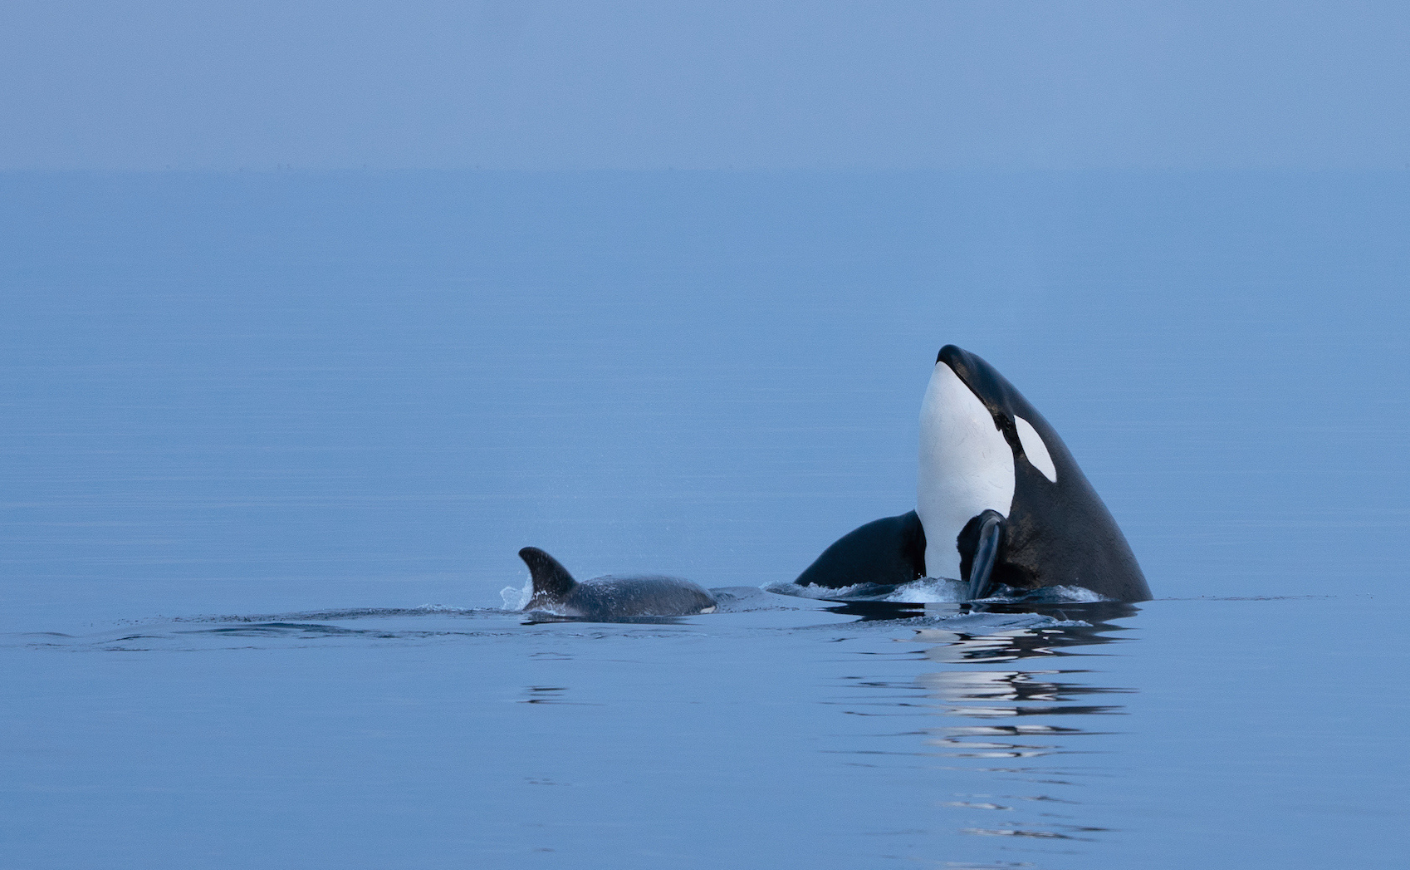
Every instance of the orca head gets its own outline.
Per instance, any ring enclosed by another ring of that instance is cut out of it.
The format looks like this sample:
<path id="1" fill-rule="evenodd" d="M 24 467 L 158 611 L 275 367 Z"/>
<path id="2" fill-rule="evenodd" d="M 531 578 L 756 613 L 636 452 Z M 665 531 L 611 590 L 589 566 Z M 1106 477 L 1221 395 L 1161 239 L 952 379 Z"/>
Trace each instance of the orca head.
<path id="1" fill-rule="evenodd" d="M 1006 518 L 1010 515 L 1020 482 L 1027 486 L 1056 484 L 1060 476 L 1053 453 L 1063 462 L 1067 454 L 1051 428 L 1014 387 L 982 358 L 949 344 L 940 351 L 921 407 L 917 507 L 927 543 L 924 565 L 928 576 L 965 580 L 972 553 L 962 551 L 965 531 L 988 510 Z"/>

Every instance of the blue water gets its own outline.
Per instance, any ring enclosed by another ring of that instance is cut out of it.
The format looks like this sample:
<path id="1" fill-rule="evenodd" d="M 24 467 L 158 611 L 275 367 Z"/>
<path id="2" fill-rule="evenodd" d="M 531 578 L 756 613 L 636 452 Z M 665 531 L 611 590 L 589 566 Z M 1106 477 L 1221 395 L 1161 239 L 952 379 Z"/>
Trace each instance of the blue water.
<path id="1" fill-rule="evenodd" d="M 0 175 L 0 847 L 7 867 L 386 866 L 1400 866 L 1407 849 L 1404 664 L 1410 427 L 1410 174 L 440 174 Z M 951 341 L 983 355 L 1024 391 L 1062 435 L 1126 532 L 1158 599 L 1131 609 L 1076 604 L 1050 612 L 969 614 L 943 603 L 905 619 L 868 620 L 758 588 L 791 578 L 843 531 L 913 506 L 918 403 L 937 348 Z M 658 625 L 531 624 L 502 608 L 501 590 L 524 582 L 519 546 L 543 546 L 577 574 L 670 573 L 728 592 L 724 612 Z"/>

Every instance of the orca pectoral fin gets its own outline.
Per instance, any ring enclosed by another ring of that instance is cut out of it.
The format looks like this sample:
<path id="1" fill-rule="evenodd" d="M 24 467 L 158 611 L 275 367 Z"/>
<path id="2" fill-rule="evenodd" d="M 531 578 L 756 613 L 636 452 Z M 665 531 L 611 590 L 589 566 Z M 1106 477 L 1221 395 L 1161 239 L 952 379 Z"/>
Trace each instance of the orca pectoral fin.
<path id="1" fill-rule="evenodd" d="M 986 596 L 992 584 L 992 573 L 997 560 L 1003 533 L 1003 517 L 995 511 L 987 510 L 977 518 L 978 522 L 977 539 L 973 557 L 970 564 L 968 594 L 969 600 L 977 600 Z"/>

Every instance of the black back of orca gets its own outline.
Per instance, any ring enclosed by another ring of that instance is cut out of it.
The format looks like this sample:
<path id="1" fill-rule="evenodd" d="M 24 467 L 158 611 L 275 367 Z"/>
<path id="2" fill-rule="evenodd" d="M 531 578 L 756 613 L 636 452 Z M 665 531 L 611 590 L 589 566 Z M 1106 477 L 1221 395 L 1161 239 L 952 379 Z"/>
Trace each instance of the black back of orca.
<path id="1" fill-rule="evenodd" d="M 1023 590 L 1066 585 L 1086 588 L 1109 598 L 1126 601 L 1148 600 L 1152 593 L 1123 533 L 1055 430 L 1028 400 L 991 365 L 976 355 L 949 344 L 941 350 L 936 361 L 946 363 L 985 406 L 1014 453 L 1015 487 L 1011 509 L 1002 522 L 1002 534 L 990 581 Z M 1057 474 L 1053 482 L 1028 459 L 1014 418 L 1024 418 L 1040 436 Z M 973 543 L 959 544 L 963 569 L 973 557 Z"/>
<path id="2" fill-rule="evenodd" d="M 902 515 L 872 521 L 847 534 L 827 548 L 795 581 L 800 586 L 814 585 L 834 589 L 865 584 L 898 585 L 921 579 L 925 574 L 924 556 L 926 543 L 924 530 L 916 512 L 912 511 Z"/>

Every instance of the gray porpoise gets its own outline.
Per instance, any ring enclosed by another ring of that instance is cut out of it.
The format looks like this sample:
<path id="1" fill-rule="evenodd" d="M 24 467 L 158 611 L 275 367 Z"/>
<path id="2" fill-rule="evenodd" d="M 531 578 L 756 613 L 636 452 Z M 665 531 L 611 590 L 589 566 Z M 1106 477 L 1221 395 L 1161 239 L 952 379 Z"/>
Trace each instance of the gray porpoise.
<path id="1" fill-rule="evenodd" d="M 580 583 L 574 579 L 564 567 L 545 551 L 532 547 L 520 549 L 519 555 L 530 569 L 534 594 L 525 609 L 549 612 L 560 616 L 589 621 L 606 622 L 637 618 L 666 618 L 713 612 L 717 604 L 715 598 L 698 584 L 684 579 L 664 576 L 600 577 Z"/>

